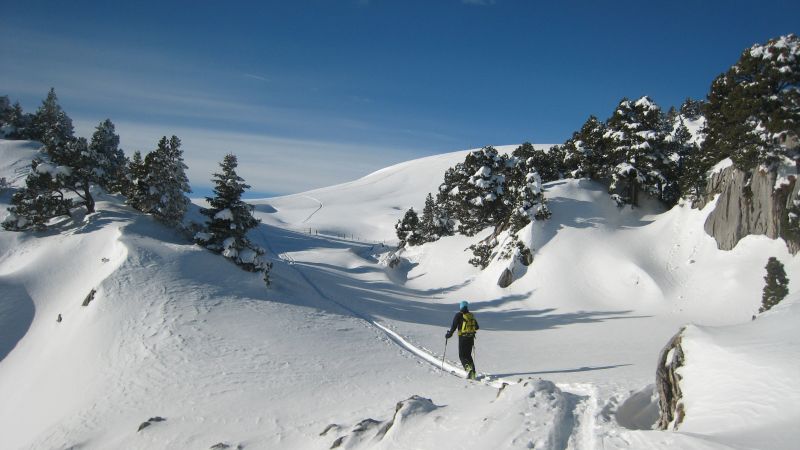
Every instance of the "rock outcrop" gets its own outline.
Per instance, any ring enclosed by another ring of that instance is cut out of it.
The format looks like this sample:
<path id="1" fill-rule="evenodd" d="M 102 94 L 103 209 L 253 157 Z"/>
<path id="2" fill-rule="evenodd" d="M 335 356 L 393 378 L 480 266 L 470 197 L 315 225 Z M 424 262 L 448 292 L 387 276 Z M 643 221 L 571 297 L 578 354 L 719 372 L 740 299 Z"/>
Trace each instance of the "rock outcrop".
<path id="1" fill-rule="evenodd" d="M 788 210 L 793 206 L 792 202 L 797 196 L 800 185 L 796 176 L 789 176 L 786 183 L 782 183 L 775 189 L 777 174 L 772 171 L 755 170 L 751 175 L 732 166 L 730 166 L 711 175 L 708 180 L 707 195 L 693 206 L 702 208 L 716 196 L 720 195 L 715 208 L 708 217 L 705 224 L 705 231 L 715 239 L 719 249 L 732 250 L 741 239 L 748 235 L 764 235 L 772 239 L 783 238 L 791 254 L 796 254 L 800 248 L 800 239 L 795 233 L 791 233 L 788 226 Z"/>
<path id="2" fill-rule="evenodd" d="M 329 449 L 346 448 L 350 449 L 359 448 L 372 448 L 389 434 L 399 428 L 404 427 L 405 423 L 416 418 L 424 416 L 442 407 L 436 405 L 429 399 L 414 395 L 409 398 L 397 403 L 395 409 L 393 417 L 387 421 L 380 421 L 370 418 L 364 419 L 351 428 L 349 433 L 340 425 L 331 423 L 319 436 L 327 436 L 334 433 L 339 435 L 333 442 Z M 341 435 L 342 431 L 346 434 Z"/>
<path id="3" fill-rule="evenodd" d="M 684 417 L 685 413 L 682 402 L 682 394 L 680 384 L 681 376 L 676 372 L 684 363 L 684 355 L 681 345 L 684 328 L 671 338 L 667 345 L 661 350 L 656 375 L 656 387 L 659 399 L 659 417 L 655 427 L 660 430 L 677 429 Z"/>

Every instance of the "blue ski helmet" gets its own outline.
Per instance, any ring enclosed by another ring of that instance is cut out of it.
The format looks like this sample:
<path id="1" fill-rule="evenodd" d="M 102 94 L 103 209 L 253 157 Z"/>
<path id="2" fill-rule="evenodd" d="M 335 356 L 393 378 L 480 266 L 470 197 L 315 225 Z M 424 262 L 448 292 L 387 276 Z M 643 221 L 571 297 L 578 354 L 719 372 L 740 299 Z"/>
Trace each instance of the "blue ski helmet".
<path id="1" fill-rule="evenodd" d="M 461 301 L 459 304 L 459 309 L 462 310 L 466 308 L 468 308 L 468 302 L 466 301 Z"/>

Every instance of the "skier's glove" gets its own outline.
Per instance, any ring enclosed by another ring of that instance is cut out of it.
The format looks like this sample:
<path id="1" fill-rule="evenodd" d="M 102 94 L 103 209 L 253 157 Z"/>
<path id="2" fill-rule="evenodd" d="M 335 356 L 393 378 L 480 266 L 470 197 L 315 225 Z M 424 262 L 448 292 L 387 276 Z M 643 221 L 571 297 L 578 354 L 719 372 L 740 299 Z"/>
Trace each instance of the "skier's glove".
<path id="1" fill-rule="evenodd" d="M 447 339 L 451 338 L 453 333 L 451 331 L 447 331 L 445 335 L 446 339 Z"/>

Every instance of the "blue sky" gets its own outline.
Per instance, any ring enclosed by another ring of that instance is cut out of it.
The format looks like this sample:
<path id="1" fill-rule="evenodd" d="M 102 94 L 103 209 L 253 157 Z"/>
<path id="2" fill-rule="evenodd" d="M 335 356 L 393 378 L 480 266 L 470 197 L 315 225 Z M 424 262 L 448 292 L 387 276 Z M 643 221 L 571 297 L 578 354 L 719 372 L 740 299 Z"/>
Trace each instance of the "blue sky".
<path id="1" fill-rule="evenodd" d="M 239 155 L 241 175 L 253 186 L 254 193 L 290 193 L 347 181 L 391 164 L 422 156 L 487 145 L 563 142 L 591 113 L 605 120 L 621 98 L 649 95 L 665 109 L 687 97 L 704 98 L 712 79 L 735 62 L 743 49 L 776 36 L 799 31 L 800 1 L 547 2 L 502 0 L 317 0 L 232 2 L 164 1 L 155 2 L 15 1 L 0 0 L 0 91 L 32 112 L 52 85 L 81 135 L 89 135 L 94 125 L 108 116 L 116 123 L 126 152 L 151 150 L 161 135 L 176 134 L 182 139 L 194 191 L 206 193 L 211 173 L 227 151 Z"/>

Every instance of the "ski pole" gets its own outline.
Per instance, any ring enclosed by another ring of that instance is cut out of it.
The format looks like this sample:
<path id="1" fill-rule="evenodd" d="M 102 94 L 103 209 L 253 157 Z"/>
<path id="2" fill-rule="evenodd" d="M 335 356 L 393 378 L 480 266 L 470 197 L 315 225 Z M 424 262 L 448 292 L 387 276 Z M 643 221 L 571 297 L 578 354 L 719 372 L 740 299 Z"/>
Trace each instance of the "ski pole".
<path id="1" fill-rule="evenodd" d="M 443 374 L 444 368 L 444 364 L 446 352 L 447 342 L 448 341 L 446 337 L 445 341 L 445 345 L 442 359 L 442 363 L 441 370 Z"/>

